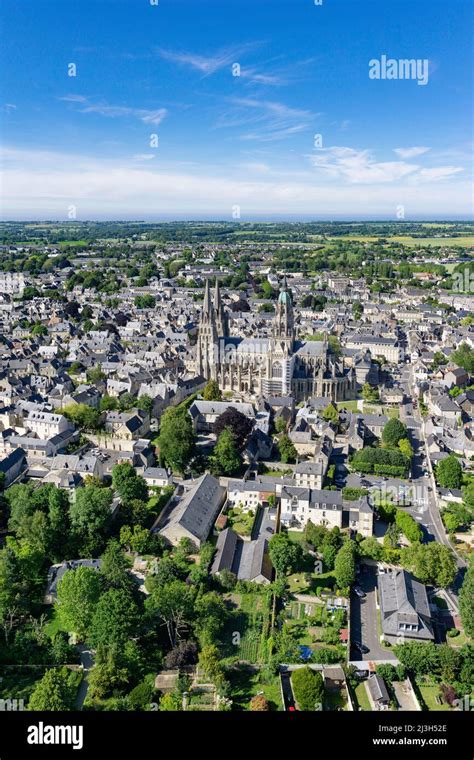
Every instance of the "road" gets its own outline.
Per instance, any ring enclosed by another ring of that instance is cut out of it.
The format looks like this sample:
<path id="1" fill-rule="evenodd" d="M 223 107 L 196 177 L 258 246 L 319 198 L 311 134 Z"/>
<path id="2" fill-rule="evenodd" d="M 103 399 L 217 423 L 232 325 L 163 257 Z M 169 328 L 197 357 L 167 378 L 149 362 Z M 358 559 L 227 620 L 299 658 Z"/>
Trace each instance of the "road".
<path id="1" fill-rule="evenodd" d="M 374 570 L 368 566 L 364 565 L 365 572 L 361 572 L 357 580 L 357 584 L 367 595 L 364 599 L 360 599 L 354 591 L 351 592 L 351 641 L 358 641 L 368 648 L 369 652 L 363 653 L 351 646 L 350 656 L 352 661 L 360 661 L 383 662 L 397 660 L 394 654 L 389 648 L 384 648 L 380 642 L 377 623 L 378 619 L 378 613 L 376 603 L 376 597 L 377 577 Z"/>
<path id="2" fill-rule="evenodd" d="M 446 591 L 457 612 L 459 608 L 457 595 L 462 584 L 463 574 L 467 564 L 463 558 L 458 554 L 448 538 L 441 519 L 437 493 L 437 489 L 433 470 L 428 452 L 422 417 L 418 408 L 414 408 L 412 403 L 414 384 L 413 368 L 410 364 L 402 372 L 402 382 L 406 390 L 408 390 L 410 399 L 401 407 L 400 418 L 410 429 L 412 444 L 418 455 L 414 457 L 412 480 L 417 489 L 426 489 L 426 504 L 420 512 L 421 518 L 420 523 L 424 529 L 427 541 L 435 540 L 447 546 L 454 551 L 458 572 L 452 589 Z M 422 455 L 426 462 L 425 467 L 421 465 Z M 429 472 L 429 477 L 422 476 L 424 470 Z"/>

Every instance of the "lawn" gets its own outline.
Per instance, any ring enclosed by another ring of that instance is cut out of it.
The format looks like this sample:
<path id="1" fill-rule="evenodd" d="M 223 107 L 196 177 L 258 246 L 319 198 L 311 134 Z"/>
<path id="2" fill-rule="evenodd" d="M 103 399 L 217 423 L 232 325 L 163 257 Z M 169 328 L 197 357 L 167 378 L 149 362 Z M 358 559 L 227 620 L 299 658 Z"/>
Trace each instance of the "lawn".
<path id="1" fill-rule="evenodd" d="M 324 705 L 325 710 L 333 711 L 338 710 L 348 710 L 348 704 L 346 696 L 343 690 L 335 690 L 331 691 L 325 690 Z"/>
<path id="2" fill-rule="evenodd" d="M 365 685 L 365 682 L 361 682 L 355 689 L 355 694 L 360 711 L 371 711 L 371 708 Z"/>
<path id="3" fill-rule="evenodd" d="M 417 684 L 420 695 L 428 710 L 433 711 L 448 711 L 452 709 L 448 704 L 444 703 L 438 704 L 435 698 L 440 694 L 439 686 L 428 684 Z"/>
<path id="4" fill-rule="evenodd" d="M 48 607 L 48 615 L 49 619 L 45 627 L 45 632 L 47 636 L 51 639 L 53 639 L 56 633 L 64 629 L 62 628 L 58 613 L 57 605 L 52 605 Z"/>
<path id="5" fill-rule="evenodd" d="M 287 582 L 289 590 L 292 593 L 298 592 L 308 594 L 313 594 L 317 595 L 321 590 L 327 588 L 331 589 L 334 587 L 336 580 L 334 574 L 330 572 L 318 574 L 316 573 L 296 573 L 289 576 L 288 575 Z"/>
<path id="6" fill-rule="evenodd" d="M 454 637 L 446 636 L 446 641 L 450 646 L 455 648 L 464 646 L 472 643 L 472 639 L 466 635 L 464 631 L 460 631 L 458 635 Z"/>
<path id="7" fill-rule="evenodd" d="M 272 676 L 264 674 L 261 672 L 254 672 L 244 666 L 239 666 L 227 671 L 227 673 L 231 688 L 231 696 L 234 710 L 249 710 L 248 706 L 251 698 L 261 692 L 267 700 L 272 711 L 279 711 L 283 710 L 280 687 L 279 675 Z"/>
<path id="8" fill-rule="evenodd" d="M 288 536 L 292 542 L 299 544 L 303 544 L 306 542 L 305 535 L 304 531 L 292 531 L 288 530 Z"/>
<path id="9" fill-rule="evenodd" d="M 228 524 L 237 534 L 244 536 L 251 536 L 253 526 L 255 522 L 256 513 L 251 510 L 245 512 L 240 506 L 235 506 L 228 510 L 227 514 L 228 518 Z"/>

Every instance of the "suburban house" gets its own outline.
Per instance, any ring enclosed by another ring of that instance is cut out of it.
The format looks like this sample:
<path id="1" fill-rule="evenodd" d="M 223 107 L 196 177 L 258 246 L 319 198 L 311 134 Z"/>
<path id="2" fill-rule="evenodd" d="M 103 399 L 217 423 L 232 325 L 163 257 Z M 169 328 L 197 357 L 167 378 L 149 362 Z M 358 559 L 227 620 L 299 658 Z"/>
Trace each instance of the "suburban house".
<path id="1" fill-rule="evenodd" d="M 387 573 L 379 577 L 379 596 L 384 639 L 392 644 L 408 639 L 423 641 L 430 641 L 434 639 L 433 629 L 428 599 L 425 586 L 416 580 L 406 570 L 398 570 L 391 573 Z"/>
<path id="2" fill-rule="evenodd" d="M 172 484 L 172 478 L 171 474 L 165 468 L 155 467 L 147 467 L 143 473 L 143 477 L 149 487 L 164 487 Z"/>
<path id="3" fill-rule="evenodd" d="M 160 534 L 171 544 L 177 545 L 182 538 L 189 538 L 198 548 L 208 539 L 216 519 L 223 504 L 225 496 L 225 490 L 212 475 L 205 473 L 178 499 L 177 504 L 175 500 L 163 514 L 157 525 Z"/>
<path id="4" fill-rule="evenodd" d="M 376 673 L 372 673 L 366 682 L 367 689 L 372 703 L 375 710 L 381 710 L 388 709 L 390 703 L 390 699 L 384 679 Z"/>
<path id="5" fill-rule="evenodd" d="M 51 566 L 48 571 L 46 588 L 44 600 L 45 605 L 54 603 L 57 597 L 57 586 L 59 582 L 64 576 L 67 571 L 74 571 L 81 567 L 89 567 L 99 572 L 102 560 L 98 559 L 79 559 L 66 561 Z"/>
<path id="6" fill-rule="evenodd" d="M 225 569 L 229 570 L 240 580 L 252 581 L 256 583 L 267 584 L 271 582 L 273 569 L 268 552 L 268 542 L 266 538 L 261 537 L 254 541 L 245 541 L 234 531 L 230 528 L 226 528 L 219 535 L 216 548 L 216 553 L 210 573 L 218 575 Z"/>

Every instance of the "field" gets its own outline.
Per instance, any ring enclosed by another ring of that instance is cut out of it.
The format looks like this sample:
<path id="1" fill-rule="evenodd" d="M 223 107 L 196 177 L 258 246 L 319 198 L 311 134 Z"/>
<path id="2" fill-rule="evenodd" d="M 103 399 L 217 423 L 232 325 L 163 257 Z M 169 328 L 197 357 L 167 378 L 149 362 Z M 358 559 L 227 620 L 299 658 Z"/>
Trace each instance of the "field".
<path id="1" fill-rule="evenodd" d="M 417 238 L 409 236 L 388 236 L 384 238 L 388 243 L 401 243 L 407 246 L 412 247 L 420 246 L 423 247 L 427 246 L 436 247 L 449 247 L 456 246 L 468 248 L 474 247 L 474 236 L 469 236 L 451 237 L 423 237 Z M 327 239 L 326 243 L 330 243 L 333 241 L 350 241 L 364 243 L 376 242 L 381 238 L 374 236 L 365 236 L 350 235 L 346 236 L 334 236 Z"/>
<path id="2" fill-rule="evenodd" d="M 268 600 L 267 595 L 254 593 L 240 594 L 228 594 L 225 598 L 233 613 L 227 622 L 222 635 L 222 657 L 236 657 L 240 660 L 250 663 L 262 662 L 265 657 L 265 643 L 264 628 L 268 622 L 269 615 Z"/>

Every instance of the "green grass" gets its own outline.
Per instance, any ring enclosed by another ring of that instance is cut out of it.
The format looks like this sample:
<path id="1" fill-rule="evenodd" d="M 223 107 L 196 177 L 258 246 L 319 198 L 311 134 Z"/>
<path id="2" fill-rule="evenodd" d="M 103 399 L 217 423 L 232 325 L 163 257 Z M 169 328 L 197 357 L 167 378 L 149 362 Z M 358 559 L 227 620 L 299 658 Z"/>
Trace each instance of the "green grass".
<path id="1" fill-rule="evenodd" d="M 474 247 L 474 237 L 468 235 L 457 238 L 447 238 L 431 237 L 417 238 L 409 236 L 386 236 L 387 244 L 394 242 L 401 243 L 410 247 L 421 246 L 444 247 L 449 246 Z M 365 236 L 349 235 L 347 236 L 331 236 L 326 242 L 327 245 L 333 241 L 375 242 L 380 238 L 377 236 Z"/>
<path id="2" fill-rule="evenodd" d="M 422 699 L 428 710 L 433 711 L 448 711 L 452 709 L 449 705 L 445 703 L 437 704 L 436 699 L 440 692 L 438 685 L 425 685 L 417 684 Z"/>
<path id="3" fill-rule="evenodd" d="M 371 711 L 370 702 L 366 690 L 364 681 L 362 682 L 355 688 L 355 695 L 360 711 Z"/>
<path id="4" fill-rule="evenodd" d="M 342 690 L 332 691 L 325 690 L 324 705 L 325 710 L 333 711 L 338 710 L 348 710 L 348 704 L 347 699 L 345 694 Z"/>
<path id="5" fill-rule="evenodd" d="M 231 698 L 233 701 L 233 709 L 239 711 L 248 710 L 250 700 L 260 692 L 263 692 L 263 696 L 268 700 L 271 711 L 282 711 L 283 709 L 281 698 L 280 684 L 278 676 L 272 676 L 266 677 L 260 673 L 255 673 L 247 668 L 241 666 L 232 669 L 227 672 L 228 679 L 230 683 L 231 693 Z"/>
<path id="6" fill-rule="evenodd" d="M 460 631 L 458 636 L 452 637 L 446 636 L 446 641 L 450 646 L 455 648 L 464 646 L 472 643 L 472 639 L 466 635 L 464 631 Z"/>
<path id="7" fill-rule="evenodd" d="M 288 536 L 292 542 L 299 544 L 305 543 L 305 536 L 304 531 L 288 531 Z"/>
<path id="8" fill-rule="evenodd" d="M 45 632 L 47 636 L 51 639 L 53 639 L 56 633 L 62 630 L 66 630 L 62 626 L 59 618 L 58 611 L 56 605 L 51 605 L 48 609 L 48 613 L 49 619 L 45 627 Z"/>

